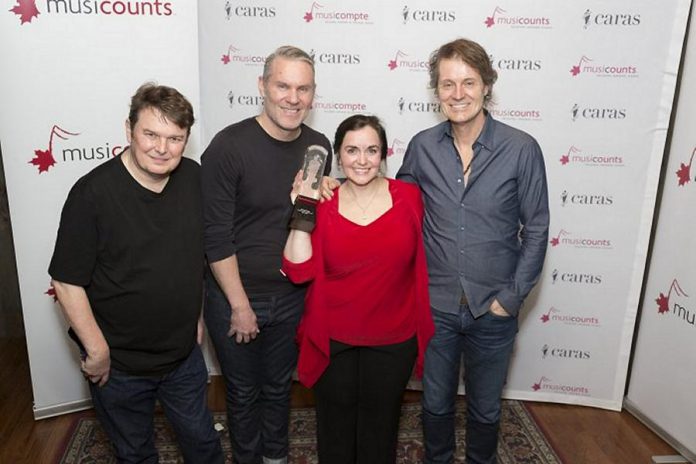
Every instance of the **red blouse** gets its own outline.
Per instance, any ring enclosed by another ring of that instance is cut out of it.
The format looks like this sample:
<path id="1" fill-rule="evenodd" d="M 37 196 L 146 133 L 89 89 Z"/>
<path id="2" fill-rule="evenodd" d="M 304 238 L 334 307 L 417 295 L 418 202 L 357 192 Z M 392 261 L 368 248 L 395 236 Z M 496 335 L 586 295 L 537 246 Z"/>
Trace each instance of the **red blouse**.
<path id="1" fill-rule="evenodd" d="M 313 253 L 310 259 L 301 263 L 292 263 L 283 257 L 282 269 L 294 283 L 311 281 L 306 298 L 304 314 L 298 330 L 299 357 L 298 364 L 299 379 L 306 386 L 311 387 L 327 367 L 330 359 L 329 339 L 360 346 L 393 344 L 403 342 L 416 335 L 418 343 L 416 375 L 421 377 L 425 348 L 434 331 L 429 302 L 426 263 L 421 229 L 423 214 L 423 205 L 418 187 L 401 181 L 388 179 L 393 206 L 373 222 L 365 226 L 358 225 L 340 215 L 338 211 L 339 190 L 335 190 L 333 199 L 318 205 L 316 227 L 311 236 Z"/>

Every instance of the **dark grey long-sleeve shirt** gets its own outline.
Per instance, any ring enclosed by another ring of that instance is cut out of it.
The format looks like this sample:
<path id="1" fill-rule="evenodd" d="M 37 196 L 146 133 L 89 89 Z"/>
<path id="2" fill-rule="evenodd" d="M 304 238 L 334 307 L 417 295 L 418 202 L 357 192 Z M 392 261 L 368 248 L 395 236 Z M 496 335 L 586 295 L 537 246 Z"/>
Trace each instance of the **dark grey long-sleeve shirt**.
<path id="1" fill-rule="evenodd" d="M 535 139 L 526 133 L 495 120 L 487 113 L 484 128 L 473 146 L 474 152 L 471 174 L 465 186 L 462 162 L 455 147 L 450 122 L 446 121 L 417 134 L 410 142 L 397 178 L 418 184 L 422 192 L 425 208 L 423 232 L 428 263 L 431 305 L 438 310 L 451 313 L 458 311 L 462 293 L 466 295 L 475 318 L 485 313 L 495 298 L 512 315 L 517 315 L 524 300 L 539 278 L 547 246 L 549 220 L 548 197 L 544 162 L 541 150 Z"/>

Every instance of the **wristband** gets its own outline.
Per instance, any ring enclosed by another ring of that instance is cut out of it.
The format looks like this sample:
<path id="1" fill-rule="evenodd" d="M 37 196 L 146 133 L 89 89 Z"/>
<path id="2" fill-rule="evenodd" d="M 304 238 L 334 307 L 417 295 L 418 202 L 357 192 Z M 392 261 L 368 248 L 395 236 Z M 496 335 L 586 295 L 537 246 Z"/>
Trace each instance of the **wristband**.
<path id="1" fill-rule="evenodd" d="M 300 230 L 306 232 L 311 233 L 315 226 L 316 222 L 316 208 L 317 200 L 300 195 L 298 195 L 295 201 L 293 210 L 289 226 L 290 229 Z"/>

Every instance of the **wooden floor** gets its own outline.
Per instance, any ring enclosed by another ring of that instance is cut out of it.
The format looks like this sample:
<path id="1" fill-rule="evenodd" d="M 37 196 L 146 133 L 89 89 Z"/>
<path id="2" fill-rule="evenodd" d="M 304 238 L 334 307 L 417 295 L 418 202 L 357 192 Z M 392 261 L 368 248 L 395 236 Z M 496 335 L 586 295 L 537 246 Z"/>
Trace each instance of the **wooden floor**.
<path id="1" fill-rule="evenodd" d="M 527 403 L 552 445 L 559 453 L 565 464 L 650 464 L 652 455 L 676 454 L 673 449 L 627 412 L 614 412 L 584 407 L 543 403 Z M 70 414 L 55 418 L 34 421 L 32 410 L 32 397 L 25 343 L 23 338 L 0 339 L 0 428 L 0 464 L 53 464 L 56 460 L 75 416 Z M 209 403 L 212 410 L 224 411 L 224 387 L 217 376 L 211 384 Z M 293 407 L 309 407 L 313 405 L 312 392 L 298 385 L 294 385 L 292 402 Z M 419 392 L 407 392 L 404 401 L 419 401 Z"/>

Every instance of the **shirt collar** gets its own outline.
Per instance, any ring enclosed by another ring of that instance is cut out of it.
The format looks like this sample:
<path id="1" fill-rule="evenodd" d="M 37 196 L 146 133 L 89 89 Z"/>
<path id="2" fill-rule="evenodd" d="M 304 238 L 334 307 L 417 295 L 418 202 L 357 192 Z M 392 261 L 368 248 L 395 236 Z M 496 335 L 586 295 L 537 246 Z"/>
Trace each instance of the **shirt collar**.
<path id="1" fill-rule="evenodd" d="M 487 110 L 483 109 L 486 117 L 483 128 L 474 144 L 474 145 L 479 144 L 488 150 L 492 150 L 495 121 Z M 453 139 L 451 125 L 449 121 L 444 121 L 442 124 L 442 130 L 439 136 L 439 141 L 443 140 L 445 136 Z"/>

